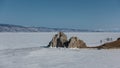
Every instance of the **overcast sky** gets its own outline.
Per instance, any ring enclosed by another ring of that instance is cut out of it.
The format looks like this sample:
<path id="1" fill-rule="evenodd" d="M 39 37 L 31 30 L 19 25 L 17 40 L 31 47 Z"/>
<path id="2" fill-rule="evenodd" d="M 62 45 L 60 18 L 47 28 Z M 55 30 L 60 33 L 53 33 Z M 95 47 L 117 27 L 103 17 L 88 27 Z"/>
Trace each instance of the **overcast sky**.
<path id="1" fill-rule="evenodd" d="M 0 23 L 7 24 L 13 24 L 27 26 L 33 26 L 48 27 L 57 28 L 55 27 L 62 28 L 69 28 L 86 29 L 96 29 L 103 28 L 101 29 L 108 28 L 106 29 L 113 28 L 119 28 L 120 26 L 120 0 L 0 0 Z"/>

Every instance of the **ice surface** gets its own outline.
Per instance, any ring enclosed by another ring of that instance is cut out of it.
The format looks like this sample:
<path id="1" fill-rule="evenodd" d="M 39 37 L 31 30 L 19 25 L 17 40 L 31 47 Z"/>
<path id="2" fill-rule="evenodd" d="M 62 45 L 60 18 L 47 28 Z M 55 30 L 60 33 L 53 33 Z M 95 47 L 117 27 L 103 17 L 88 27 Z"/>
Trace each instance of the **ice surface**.
<path id="1" fill-rule="evenodd" d="M 57 32 L 40 32 L 38 33 L 0 33 L 0 50 L 3 49 L 10 49 L 21 48 L 32 47 L 47 46 L 49 42 L 56 33 Z M 97 46 L 102 44 L 107 41 L 103 41 L 103 43 L 100 43 L 100 40 L 105 40 L 107 38 L 113 38 L 111 39 L 116 40 L 119 36 L 120 38 L 120 33 L 114 33 L 98 32 L 92 32 L 84 33 L 86 32 L 81 33 L 77 32 L 79 33 L 73 33 L 69 32 L 71 33 L 64 33 L 67 34 L 68 38 L 68 39 L 72 36 L 76 36 L 80 38 L 81 40 L 85 41 L 88 46 Z"/>
<path id="2" fill-rule="evenodd" d="M 0 51 L 0 68 L 120 68 L 120 64 L 119 66 L 120 61 L 119 56 L 120 58 L 120 50 L 118 49 L 104 50 L 88 49 L 74 49 L 58 48 L 59 49 L 55 48 L 24 48 L 26 49 L 20 48 L 22 49 L 16 49 L 4 50 Z"/>
<path id="3" fill-rule="evenodd" d="M 46 46 L 49 42 L 55 33 L 54 32 L 52 33 L 0 33 L 0 68 L 120 68 L 120 58 L 119 60 L 120 54 L 120 49 L 110 49 L 106 50 L 102 49 L 103 50 L 91 49 L 76 49 L 58 48 L 44 48 L 39 46 Z M 109 38 L 113 38 L 113 40 L 116 40 L 120 35 L 120 33 L 66 33 L 69 39 L 72 36 L 76 36 L 83 40 L 87 43 L 87 45 L 92 46 L 101 45 L 100 40 L 104 40 L 109 37 Z M 106 42 L 105 40 L 104 42 Z"/>

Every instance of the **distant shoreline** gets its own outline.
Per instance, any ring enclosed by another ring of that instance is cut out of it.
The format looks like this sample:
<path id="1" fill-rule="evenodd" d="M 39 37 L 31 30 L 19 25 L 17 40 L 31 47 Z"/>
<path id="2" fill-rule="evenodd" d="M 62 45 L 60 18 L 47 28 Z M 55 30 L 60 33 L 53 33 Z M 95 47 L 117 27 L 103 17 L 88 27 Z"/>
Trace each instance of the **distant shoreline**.
<path id="1" fill-rule="evenodd" d="M 41 27 L 27 27 L 19 25 L 5 24 L 0 24 L 0 32 L 120 32 L 120 31 L 110 31 L 98 30 L 84 29 L 77 29 L 63 28 L 55 28 Z"/>

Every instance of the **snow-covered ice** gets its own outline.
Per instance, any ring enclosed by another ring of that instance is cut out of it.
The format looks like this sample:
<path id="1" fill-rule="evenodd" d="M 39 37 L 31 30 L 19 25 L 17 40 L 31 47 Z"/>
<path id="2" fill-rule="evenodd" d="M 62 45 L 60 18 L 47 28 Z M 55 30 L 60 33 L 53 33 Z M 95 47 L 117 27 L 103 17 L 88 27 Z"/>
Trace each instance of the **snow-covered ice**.
<path id="1" fill-rule="evenodd" d="M 55 36 L 56 32 L 39 32 L 37 33 L 0 33 L 0 50 L 3 49 L 10 49 L 21 48 L 32 47 L 47 46 L 49 42 L 50 40 L 51 42 L 51 40 L 54 34 Z M 92 32 L 84 33 L 86 32 L 80 33 L 79 32 L 77 33 L 78 32 L 74 33 L 69 32 L 71 33 L 64 33 L 67 35 L 68 39 L 72 36 L 76 36 L 80 38 L 81 40 L 85 41 L 88 46 L 96 46 L 101 44 L 100 41 L 101 40 L 105 40 L 107 38 L 113 38 L 111 39 L 116 40 L 119 36 L 120 38 L 120 33 L 111 33 L 107 32 L 109 33 L 105 32 Z"/>
<path id="2" fill-rule="evenodd" d="M 120 58 L 120 49 L 110 49 L 106 50 L 102 49 L 103 50 L 91 49 L 76 49 L 58 48 L 44 48 L 39 46 L 46 46 L 52 38 L 54 34 L 57 34 L 53 32 L 50 33 L 0 33 L 0 68 L 120 68 L 120 64 L 119 66 L 120 61 L 119 56 Z M 103 40 L 109 37 L 109 38 L 113 38 L 113 40 L 116 40 L 119 36 L 120 38 L 120 33 L 101 33 L 97 32 L 99 33 L 66 33 L 69 39 L 72 36 L 76 36 L 83 40 L 87 43 L 87 45 L 91 46 L 100 45 L 100 40 Z"/>
<path id="3" fill-rule="evenodd" d="M 4 50 L 0 51 L 0 68 L 120 68 L 120 64 L 119 66 L 120 61 L 119 56 L 120 58 L 120 51 L 119 49 L 115 50 L 116 49 L 106 50 L 101 50 L 85 49 L 72 49 L 58 48 L 60 49 L 54 48 L 26 48 L 24 49 L 20 48 L 22 49 L 18 49 Z"/>

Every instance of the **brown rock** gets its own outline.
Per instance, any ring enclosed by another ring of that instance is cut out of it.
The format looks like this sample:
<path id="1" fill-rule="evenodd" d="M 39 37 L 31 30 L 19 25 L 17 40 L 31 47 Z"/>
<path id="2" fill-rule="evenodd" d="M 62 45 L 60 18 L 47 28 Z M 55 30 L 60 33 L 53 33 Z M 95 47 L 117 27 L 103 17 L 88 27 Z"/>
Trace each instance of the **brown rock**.
<path id="1" fill-rule="evenodd" d="M 54 36 L 50 42 L 49 43 L 48 47 L 56 47 L 57 45 L 58 34 L 54 35 Z"/>
<path id="2" fill-rule="evenodd" d="M 76 37 L 71 37 L 68 44 L 68 48 L 83 48 L 87 47 L 85 43 L 81 40 Z"/>
<path id="3" fill-rule="evenodd" d="M 59 32 L 58 35 L 57 43 L 57 47 L 65 47 L 66 45 L 65 44 L 67 41 L 67 37 L 63 32 Z"/>
<path id="4" fill-rule="evenodd" d="M 116 40 L 116 41 L 111 42 L 103 44 L 103 45 L 96 47 L 99 49 L 105 49 L 116 48 L 120 48 L 120 40 Z"/>
<path id="5" fill-rule="evenodd" d="M 54 36 L 50 42 L 48 46 L 49 47 L 66 47 L 66 42 L 69 42 L 67 40 L 67 36 L 62 32 L 60 32 Z"/>

